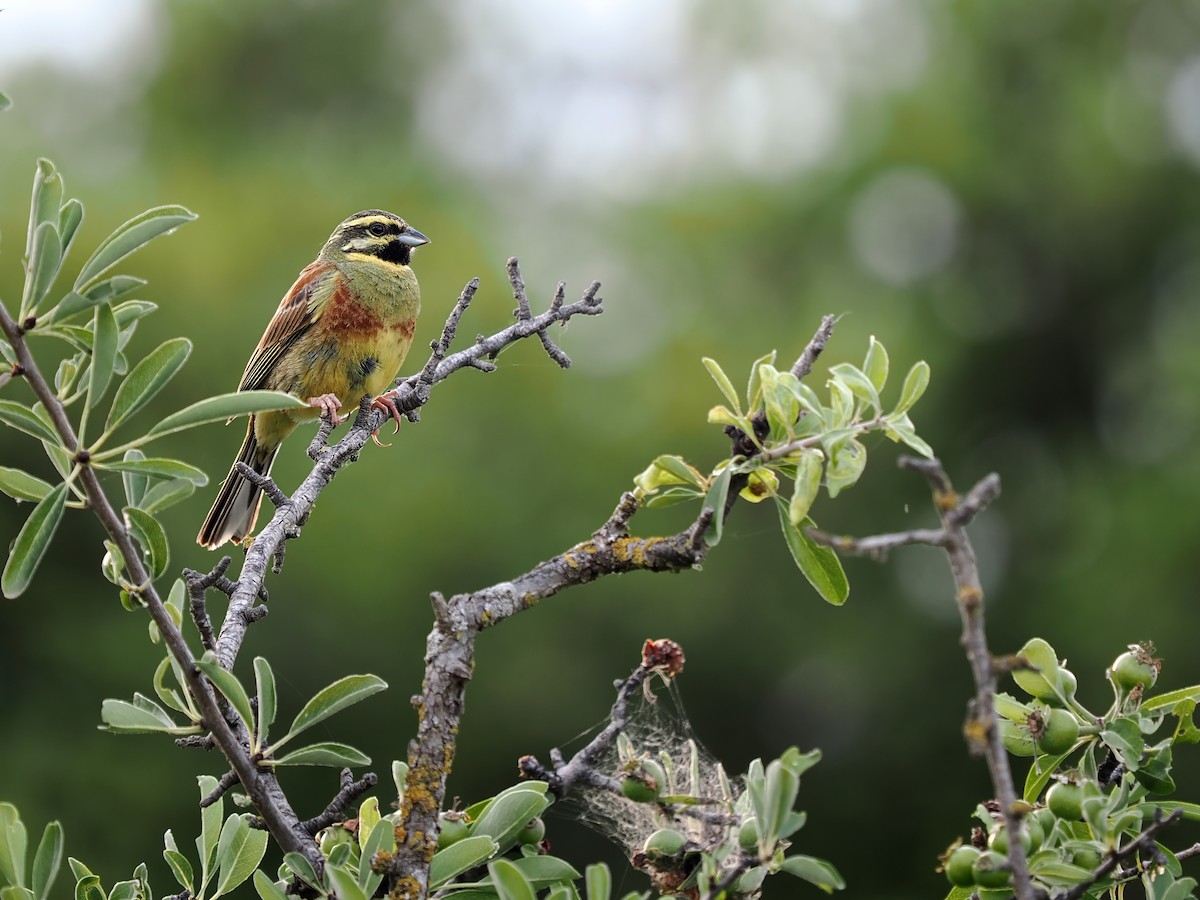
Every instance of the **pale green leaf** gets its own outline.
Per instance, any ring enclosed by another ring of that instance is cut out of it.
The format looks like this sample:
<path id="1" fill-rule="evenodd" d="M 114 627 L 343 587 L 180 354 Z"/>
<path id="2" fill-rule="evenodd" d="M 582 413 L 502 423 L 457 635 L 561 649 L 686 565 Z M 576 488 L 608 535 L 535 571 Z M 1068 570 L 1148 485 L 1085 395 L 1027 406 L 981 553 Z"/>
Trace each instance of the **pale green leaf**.
<path id="1" fill-rule="evenodd" d="M 906 413 L 918 401 L 925 391 L 928 385 L 930 377 L 930 366 L 923 360 L 914 364 L 906 376 L 903 386 L 900 400 L 896 408 L 892 411 L 891 415 L 896 416 Z"/>
<path id="2" fill-rule="evenodd" d="M 126 507 L 123 511 L 127 527 L 143 549 L 150 572 L 151 579 L 156 580 L 165 573 L 169 563 L 169 548 L 166 534 L 160 522 L 146 511 L 133 507 Z"/>
<path id="3" fill-rule="evenodd" d="M 52 821 L 46 825 L 34 859 L 32 870 L 32 889 L 35 900 L 47 900 L 48 896 L 62 864 L 64 852 L 64 839 L 62 825 L 57 821 Z"/>
<path id="4" fill-rule="evenodd" d="M 19 469 L 0 466 L 0 491 L 17 500 L 34 501 L 40 501 L 53 489 L 51 484 L 25 472 Z"/>
<path id="5" fill-rule="evenodd" d="M 15 401 L 9 400 L 0 400 L 0 421 L 36 438 L 57 445 L 61 445 L 61 439 L 54 429 L 31 409 Z"/>
<path id="6" fill-rule="evenodd" d="M 815 450 L 802 450 L 797 463 L 797 470 L 793 493 L 788 509 L 789 518 L 793 525 L 798 525 L 805 519 L 819 491 L 824 464 L 822 454 Z"/>
<path id="7" fill-rule="evenodd" d="M 803 855 L 795 855 L 786 858 L 780 867 L 780 871 L 786 872 L 809 882 L 827 892 L 844 889 L 846 883 L 833 865 L 826 861 Z"/>
<path id="8" fill-rule="evenodd" d="M 233 890 L 252 875 L 264 856 L 269 838 L 268 831 L 250 828 L 246 815 L 231 815 L 223 828 L 217 851 L 217 857 L 219 869 L 215 893 L 211 895 L 210 900 Z"/>
<path id="9" fill-rule="evenodd" d="M 611 893 L 612 877 L 609 867 L 604 863 L 595 863 L 587 866 L 584 876 L 587 900 L 609 900 Z"/>
<path id="10" fill-rule="evenodd" d="M 737 413 L 741 414 L 740 400 L 732 383 L 724 371 L 716 361 L 708 357 L 704 357 L 701 361 L 710 374 L 732 409 Z"/>
<path id="11" fill-rule="evenodd" d="M 355 748 L 339 742 L 322 742 L 300 748 L 276 759 L 264 759 L 261 765 L 284 766 L 294 766 L 305 765 L 309 766 L 354 767 L 369 765 L 370 759 Z"/>
<path id="12" fill-rule="evenodd" d="M 258 727 L 256 734 L 257 744 L 261 746 L 267 741 L 268 731 L 275 718 L 276 710 L 276 688 L 274 675 L 268 660 L 262 657 L 256 657 L 253 662 L 256 681 L 257 709 Z"/>
<path id="13" fill-rule="evenodd" d="M 29 268 L 22 300 L 21 313 L 22 318 L 35 314 L 36 308 L 53 283 L 61 265 L 62 246 L 55 223 L 43 221 L 34 232 L 33 251 L 28 264 Z"/>
<path id="14" fill-rule="evenodd" d="M 305 402 L 291 395 L 276 391 L 245 391 L 224 394 L 202 400 L 166 417 L 150 429 L 146 436 L 155 438 L 199 425 L 217 421 L 224 421 L 234 417 L 275 410 L 309 408 Z"/>
<path id="15" fill-rule="evenodd" d="M 4 596 L 11 599 L 20 596 L 28 587 L 47 550 L 62 517 L 67 495 L 68 486 L 64 483 L 57 486 L 38 503 L 29 516 L 16 538 L 0 579 L 0 587 Z"/>
<path id="16" fill-rule="evenodd" d="M 18 810 L 12 803 L 0 803 L 0 877 L 9 884 L 19 887 L 25 887 L 25 872 L 28 836 L 25 825 L 20 818 Z"/>
<path id="17" fill-rule="evenodd" d="M 500 900 L 537 900 L 533 887 L 521 872 L 513 863 L 503 859 L 497 859 L 488 864 L 488 869 L 494 886 Z"/>
<path id="18" fill-rule="evenodd" d="M 869 340 L 869 345 L 862 369 L 869 379 L 877 393 L 882 392 L 886 384 L 889 371 L 889 357 L 884 345 L 872 335 Z"/>
<path id="19" fill-rule="evenodd" d="M 275 743 L 275 750 L 308 728 L 326 719 L 341 710 L 385 689 L 388 685 L 378 676 L 368 674 L 347 676 L 326 687 L 311 699 L 296 716 L 286 736 Z"/>
<path id="20" fill-rule="evenodd" d="M 206 651 L 202 658 L 195 664 L 209 679 L 218 690 L 227 698 L 249 733 L 253 732 L 254 718 L 250 701 L 245 689 L 234 675 L 222 667 L 212 651 Z"/>
<path id="21" fill-rule="evenodd" d="M 66 201 L 60 208 L 58 214 L 58 230 L 61 242 L 61 256 L 65 260 L 72 246 L 79 227 L 84 219 L 84 207 L 79 200 L 73 198 Z"/>
<path id="22" fill-rule="evenodd" d="M 177 882 L 189 892 L 194 892 L 194 876 L 190 861 L 182 853 L 175 849 L 165 848 L 163 852 L 164 858 Z"/>
<path id="23" fill-rule="evenodd" d="M 261 900 L 289 900 L 289 895 L 274 882 L 261 869 L 255 871 L 253 877 L 254 886 Z"/>
<path id="24" fill-rule="evenodd" d="M 109 237 L 104 240 L 82 268 L 75 283 L 75 289 L 82 293 L 106 271 L 139 248 L 158 236 L 170 233 L 179 226 L 196 218 L 194 214 L 180 206 L 161 206 L 146 211 L 122 224 Z"/>
<path id="25" fill-rule="evenodd" d="M 808 517 L 798 525 L 792 525 L 784 506 L 779 504 L 779 514 L 785 540 L 796 564 L 809 582 L 826 601 L 834 605 L 842 605 L 848 597 L 849 585 L 839 559 L 830 548 L 818 544 L 805 533 L 806 528 L 816 526 Z"/>
<path id="26" fill-rule="evenodd" d="M 125 378 L 118 389 L 109 414 L 106 429 L 111 431 L 144 406 L 164 387 L 183 365 L 192 350 L 191 342 L 183 338 L 167 340 L 138 363 Z"/>
<path id="27" fill-rule="evenodd" d="M 119 336 L 119 330 L 110 304 L 99 304 L 95 310 L 93 323 L 93 347 L 87 403 L 88 408 L 93 408 L 103 396 L 113 376 Z"/>
<path id="28" fill-rule="evenodd" d="M 157 513 L 190 496 L 196 491 L 196 483 L 189 478 L 176 478 L 170 480 L 158 482 L 148 489 L 144 495 L 139 507 L 149 513 Z"/>
<path id="29" fill-rule="evenodd" d="M 707 546 L 716 546 L 722 538 L 729 486 L 732 475 L 732 466 L 726 466 L 714 477 L 704 501 L 704 507 L 713 510 L 712 524 L 705 536 Z"/>
<path id="30" fill-rule="evenodd" d="M 438 889 L 460 874 L 481 864 L 493 856 L 497 851 L 497 844 L 490 836 L 480 835 L 465 838 L 438 852 L 433 856 L 429 872 L 429 886 L 432 891 Z"/>
<path id="31" fill-rule="evenodd" d="M 147 476 L 164 479 L 181 479 L 189 481 L 197 487 L 204 487 L 208 482 L 208 475 L 200 469 L 177 460 L 166 458 L 144 458 L 138 450 L 129 450 L 124 460 L 99 463 L 94 467 L 142 476 Z M 137 454 L 136 458 L 130 454 Z M 132 502 L 131 505 L 140 505 Z"/>

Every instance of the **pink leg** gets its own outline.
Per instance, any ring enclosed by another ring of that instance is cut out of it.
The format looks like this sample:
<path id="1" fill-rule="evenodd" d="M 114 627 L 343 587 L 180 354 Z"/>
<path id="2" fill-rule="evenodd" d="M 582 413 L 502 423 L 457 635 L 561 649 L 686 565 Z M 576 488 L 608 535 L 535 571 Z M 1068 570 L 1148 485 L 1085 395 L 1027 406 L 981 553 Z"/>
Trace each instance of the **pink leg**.
<path id="1" fill-rule="evenodd" d="M 335 395 L 328 393 L 320 396 L 307 399 L 307 403 L 321 411 L 321 417 L 328 417 L 335 426 L 345 421 L 347 417 L 339 416 L 338 411 L 341 407 L 341 402 Z"/>

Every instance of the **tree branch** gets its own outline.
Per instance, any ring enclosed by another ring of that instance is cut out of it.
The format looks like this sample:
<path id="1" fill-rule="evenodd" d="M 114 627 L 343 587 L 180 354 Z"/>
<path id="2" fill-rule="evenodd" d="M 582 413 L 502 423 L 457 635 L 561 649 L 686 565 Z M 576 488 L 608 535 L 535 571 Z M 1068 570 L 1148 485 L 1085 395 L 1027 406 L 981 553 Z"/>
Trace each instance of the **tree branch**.
<path id="1" fill-rule="evenodd" d="M 447 601 L 435 593 L 432 599 L 436 622 L 427 640 L 426 670 L 422 693 L 413 700 L 418 710 L 418 734 L 409 744 L 409 766 L 402 810 L 405 828 L 398 831 L 399 846 L 390 866 L 393 897 L 415 900 L 427 893 L 429 864 L 436 847 L 438 815 L 445 797 L 445 784 L 454 760 L 458 727 L 463 711 L 466 686 L 474 671 L 474 642 L 479 633 L 563 590 L 608 575 L 634 571 L 684 571 L 702 563 L 707 550 L 703 537 L 714 512 L 706 507 L 688 529 L 668 537 L 639 538 L 628 535 L 628 522 L 641 505 L 633 493 L 625 493 L 607 521 L 588 539 L 513 579 L 470 594 L 457 595 Z"/>
<path id="2" fill-rule="evenodd" d="M 223 667 L 231 670 L 246 632 L 246 613 L 252 608 L 267 571 L 286 538 L 296 535 L 317 499 L 341 467 L 354 460 L 370 438 L 389 417 L 384 411 L 363 407 L 348 433 L 332 447 L 315 440 L 308 450 L 316 464 L 285 505 L 278 508 L 269 523 L 256 536 L 248 552 L 217 641 L 216 656 Z M 553 324 L 564 323 L 576 315 L 600 315 L 603 311 L 598 282 L 593 282 L 577 302 L 565 305 L 558 303 L 539 315 L 519 318 L 514 324 L 490 336 L 478 338 L 473 346 L 447 356 L 447 351 L 478 286 L 478 280 L 472 280 L 464 289 L 445 324 L 440 338 L 431 344 L 431 356 L 418 374 L 402 380 L 390 394 L 398 407 L 410 420 L 417 420 L 417 410 L 428 401 L 431 388 L 462 368 L 478 368 L 513 344 L 532 335 L 544 333 Z M 509 260 L 509 271 L 514 290 L 524 291 L 516 258 Z M 552 355 L 560 365 L 569 365 L 569 359 Z M 324 424 L 318 438 L 329 431 Z"/>
<path id="3" fill-rule="evenodd" d="M 815 540 L 835 549 L 879 558 L 894 547 L 917 543 L 937 545 L 946 551 L 954 578 L 962 628 L 962 642 L 970 663 L 976 689 L 964 730 L 971 752 L 984 754 L 1008 835 L 1022 834 L 1022 814 L 994 708 L 998 671 L 987 648 L 984 620 L 983 594 L 972 544 L 964 527 L 1000 493 L 1000 479 L 994 472 L 977 483 L 964 497 L 957 494 L 940 461 L 903 456 L 899 461 L 899 467 L 924 474 L 932 487 L 934 504 L 941 520 L 941 529 L 925 529 L 861 538 L 837 537 L 809 530 Z M 1021 840 L 1009 840 L 1009 857 L 1017 899 L 1034 900 L 1035 894 Z"/>

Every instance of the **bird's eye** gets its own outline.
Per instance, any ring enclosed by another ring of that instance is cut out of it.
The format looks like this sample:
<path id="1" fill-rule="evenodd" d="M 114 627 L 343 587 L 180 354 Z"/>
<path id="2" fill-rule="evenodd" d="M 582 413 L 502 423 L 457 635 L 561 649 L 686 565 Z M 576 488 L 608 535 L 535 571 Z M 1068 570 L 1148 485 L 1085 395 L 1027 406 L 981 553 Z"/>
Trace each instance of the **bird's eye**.
<path id="1" fill-rule="evenodd" d="M 375 222 L 370 225 L 368 229 L 371 234 L 377 237 L 381 237 L 386 234 L 388 230 L 386 225 L 380 222 Z"/>

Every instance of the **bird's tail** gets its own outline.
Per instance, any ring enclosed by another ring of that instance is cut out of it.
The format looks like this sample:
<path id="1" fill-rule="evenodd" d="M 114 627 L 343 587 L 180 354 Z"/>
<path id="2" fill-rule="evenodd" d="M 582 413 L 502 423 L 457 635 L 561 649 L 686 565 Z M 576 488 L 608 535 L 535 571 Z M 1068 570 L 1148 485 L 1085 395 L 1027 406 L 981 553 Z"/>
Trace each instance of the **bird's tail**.
<path id="1" fill-rule="evenodd" d="M 238 541 L 253 530 L 261 500 L 261 490 L 238 472 L 235 461 L 197 537 L 197 543 L 209 549 L 215 549 L 230 540 Z M 268 448 L 261 446 L 255 437 L 255 417 L 250 417 L 247 434 L 237 459 L 261 475 L 268 476 L 279 445 Z"/>

